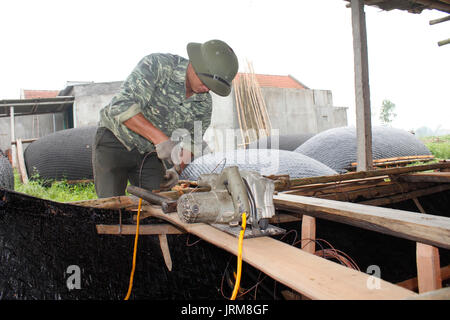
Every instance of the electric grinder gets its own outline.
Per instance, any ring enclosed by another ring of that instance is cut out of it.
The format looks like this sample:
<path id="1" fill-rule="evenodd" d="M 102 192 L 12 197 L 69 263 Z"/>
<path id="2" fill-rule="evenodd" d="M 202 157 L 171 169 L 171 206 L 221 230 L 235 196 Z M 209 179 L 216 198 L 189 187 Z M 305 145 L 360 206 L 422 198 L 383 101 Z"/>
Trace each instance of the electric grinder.
<path id="1" fill-rule="evenodd" d="M 198 181 L 198 186 L 203 187 L 210 187 L 211 191 L 207 192 L 193 192 L 183 195 L 178 199 L 177 212 L 181 220 L 187 223 L 193 223 L 200 222 L 207 223 L 221 230 L 238 237 L 241 229 L 239 225 L 241 221 L 243 212 L 247 215 L 247 226 L 244 238 L 282 234 L 285 230 L 269 224 L 269 219 L 275 215 L 275 210 L 273 202 L 274 185 L 273 181 L 267 178 L 263 177 L 258 173 L 253 171 L 239 171 L 238 166 L 232 166 L 224 169 L 220 174 L 214 173 L 201 175 Z"/>

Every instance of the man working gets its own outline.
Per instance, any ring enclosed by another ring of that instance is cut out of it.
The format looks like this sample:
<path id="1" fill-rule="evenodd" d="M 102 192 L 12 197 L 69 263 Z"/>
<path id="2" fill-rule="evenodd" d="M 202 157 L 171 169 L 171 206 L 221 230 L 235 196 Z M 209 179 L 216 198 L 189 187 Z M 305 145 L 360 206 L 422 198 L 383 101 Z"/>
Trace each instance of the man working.
<path id="1" fill-rule="evenodd" d="M 192 147 L 183 143 L 182 147 L 170 138 L 176 129 L 183 129 L 193 135 L 195 121 L 201 121 L 202 137 L 211 122 L 212 102 L 209 90 L 221 96 L 228 96 L 231 90 L 231 83 L 238 71 L 238 60 L 232 49 L 221 40 L 211 40 L 202 44 L 190 42 L 187 46 L 188 60 L 180 56 L 169 54 L 150 54 L 141 60 L 122 85 L 120 91 L 112 98 L 111 102 L 100 111 L 100 120 L 93 147 L 93 166 L 96 192 L 99 198 L 124 195 L 128 180 L 132 184 L 150 190 L 171 187 L 177 183 L 178 176 L 190 160 Z M 168 170 L 167 163 L 176 164 Z"/>

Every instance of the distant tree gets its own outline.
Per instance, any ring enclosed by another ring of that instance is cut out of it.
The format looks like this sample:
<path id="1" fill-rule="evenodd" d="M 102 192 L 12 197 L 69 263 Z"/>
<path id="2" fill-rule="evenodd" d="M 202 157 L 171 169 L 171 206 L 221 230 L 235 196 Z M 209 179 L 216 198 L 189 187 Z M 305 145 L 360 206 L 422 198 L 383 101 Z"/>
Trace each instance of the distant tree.
<path id="1" fill-rule="evenodd" d="M 389 100 L 384 99 L 386 100 L 383 100 L 382 105 L 380 111 L 379 118 L 382 123 L 382 124 L 389 125 L 397 115 L 394 111 L 396 107 L 396 105 Z"/>

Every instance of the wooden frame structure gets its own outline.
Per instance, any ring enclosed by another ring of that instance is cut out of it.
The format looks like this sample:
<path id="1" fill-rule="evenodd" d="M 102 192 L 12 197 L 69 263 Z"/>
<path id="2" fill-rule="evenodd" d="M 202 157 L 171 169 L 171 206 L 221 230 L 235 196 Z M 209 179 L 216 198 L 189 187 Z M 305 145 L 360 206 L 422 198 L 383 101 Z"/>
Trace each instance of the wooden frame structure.
<path id="1" fill-rule="evenodd" d="M 273 218 L 273 222 L 302 221 L 301 233 L 303 239 L 315 239 L 316 229 L 316 219 L 325 219 L 395 236 L 417 242 L 417 278 L 399 284 L 395 284 L 379 279 L 379 287 L 375 290 L 367 284 L 375 279 L 368 274 L 343 266 L 315 255 L 315 248 L 311 241 L 304 241 L 300 249 L 269 237 L 256 238 L 244 240 L 243 260 L 309 299 L 416 299 L 422 297 L 412 290 L 416 285 L 420 294 L 441 289 L 441 281 L 449 278 L 448 266 L 440 270 L 438 247 L 450 250 L 450 218 L 426 214 L 420 204 L 418 196 L 450 190 L 450 162 L 444 162 L 411 167 L 356 172 L 333 176 L 288 180 L 292 183 L 287 189 L 286 182 L 273 177 L 278 190 L 274 196 L 274 204 L 279 213 Z M 144 203 L 140 219 L 152 219 L 165 220 L 167 224 L 140 225 L 140 235 L 158 235 L 166 266 L 171 270 L 172 262 L 166 236 L 186 232 L 191 233 L 237 256 L 238 239 L 208 225 L 202 223 L 188 224 L 181 222 L 176 213 L 164 213 L 159 206 Z M 71 204 L 93 207 L 136 211 L 138 199 L 132 195 L 102 199 L 75 202 Z M 375 205 L 386 204 L 411 199 L 416 202 L 421 213 L 398 210 L 357 203 L 361 196 L 376 202 Z M 112 234 L 119 235 L 134 234 L 135 226 L 118 224 L 109 226 L 97 225 L 98 234 Z M 194 182 L 192 187 L 188 186 L 183 189 L 159 193 L 169 199 L 176 199 L 184 192 L 203 192 L 209 190 L 204 188 L 195 188 Z M 448 295 L 447 290 L 425 296 L 437 298 Z M 422 172 L 431 168 L 438 171 Z M 375 194 L 368 190 L 379 189 Z M 400 188 L 393 187 L 400 183 Z M 349 198 L 343 198 L 346 193 Z"/>
<path id="2" fill-rule="evenodd" d="M 435 9 L 443 12 L 450 13 L 450 1 L 446 0 L 345 0 L 351 2 L 346 6 L 351 8 L 352 26 L 354 56 L 355 90 L 356 125 L 357 139 L 357 162 L 356 171 L 363 171 L 372 170 L 373 166 L 372 145 L 371 118 L 368 54 L 367 47 L 367 38 L 364 5 L 375 6 L 383 10 L 390 10 L 394 9 L 405 10 L 412 13 L 419 13 L 426 9 Z M 432 24 L 448 21 L 448 17 L 429 22 Z M 440 46 L 450 43 L 449 38 L 438 43 L 439 47 Z"/>

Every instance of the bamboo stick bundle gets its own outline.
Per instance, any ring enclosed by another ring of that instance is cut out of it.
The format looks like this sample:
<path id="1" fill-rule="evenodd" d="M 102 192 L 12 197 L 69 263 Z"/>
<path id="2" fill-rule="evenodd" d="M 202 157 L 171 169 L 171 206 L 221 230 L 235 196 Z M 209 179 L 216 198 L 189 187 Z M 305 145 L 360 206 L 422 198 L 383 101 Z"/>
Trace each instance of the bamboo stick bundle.
<path id="1" fill-rule="evenodd" d="M 245 124 L 244 123 L 245 119 L 243 117 L 241 107 L 241 102 L 239 88 L 237 81 L 233 81 L 233 87 L 234 91 L 236 108 L 240 130 L 240 131 L 242 142 L 245 146 L 246 144 L 246 138 L 244 135 L 244 128 Z"/>
<path id="2" fill-rule="evenodd" d="M 249 72 L 240 74 L 233 82 L 233 87 L 234 91 L 239 124 L 244 145 L 246 146 L 251 142 L 263 136 L 270 136 L 271 125 L 266 106 L 252 64 L 248 61 L 247 66 Z"/>
<path id="3" fill-rule="evenodd" d="M 248 62 L 249 71 L 254 83 L 255 83 L 254 90 L 256 97 L 257 102 L 258 100 L 259 110 L 260 110 L 264 125 L 264 129 L 266 130 L 266 135 L 269 136 L 270 134 L 271 128 L 271 124 L 264 98 L 263 98 L 260 85 L 257 81 L 255 73 L 253 68 L 253 64 L 250 62 Z"/>

